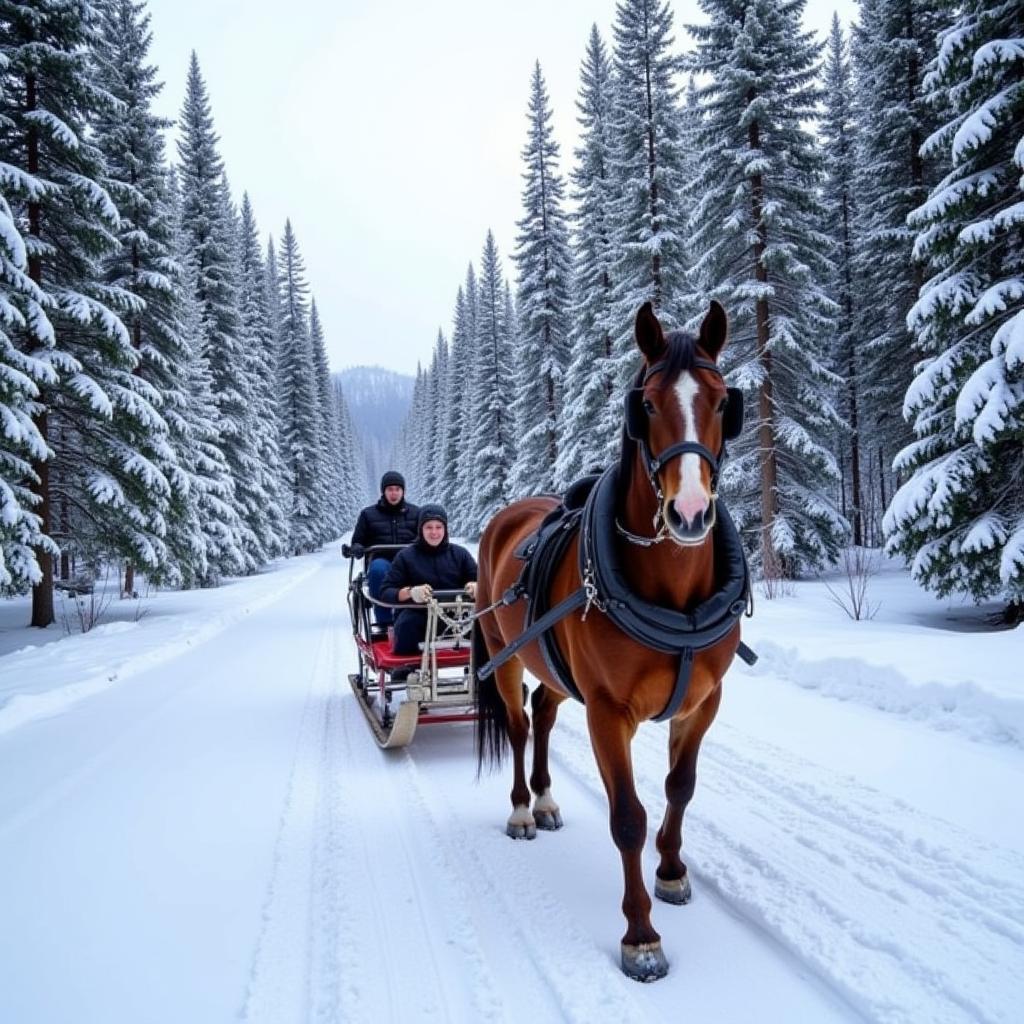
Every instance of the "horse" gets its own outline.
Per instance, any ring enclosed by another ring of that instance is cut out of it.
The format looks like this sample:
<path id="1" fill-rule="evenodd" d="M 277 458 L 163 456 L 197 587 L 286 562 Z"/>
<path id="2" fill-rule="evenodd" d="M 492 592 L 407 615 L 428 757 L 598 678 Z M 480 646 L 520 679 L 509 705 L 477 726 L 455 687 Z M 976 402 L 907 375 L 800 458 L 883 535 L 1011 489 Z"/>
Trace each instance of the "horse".
<path id="1" fill-rule="evenodd" d="M 717 365 L 729 330 L 725 310 L 713 301 L 696 337 L 678 331 L 666 335 L 649 302 L 635 318 L 635 340 L 644 362 L 627 400 L 621 459 L 595 486 L 587 505 L 603 487 L 606 507 L 589 515 L 550 569 L 546 606 L 555 610 L 545 631 L 549 649 L 527 629 L 528 609 L 517 599 L 524 546 L 558 505 L 556 497 L 529 497 L 505 507 L 490 520 L 480 540 L 477 606 L 481 613 L 476 634 L 476 665 L 492 657 L 493 674 L 477 674 L 477 769 L 499 766 L 510 744 L 514 770 L 507 835 L 527 839 L 562 826 L 561 812 L 552 795 L 548 762 L 549 738 L 560 705 L 575 688 L 585 705 L 588 730 L 609 804 L 611 836 L 621 855 L 624 880 L 623 912 L 628 926 L 621 940 L 621 968 L 629 977 L 647 982 L 667 975 L 669 965 L 650 917 L 652 903 L 643 879 L 641 857 L 647 833 L 647 815 L 635 791 L 630 744 L 640 722 L 668 716 L 670 766 L 665 782 L 667 807 L 657 835 L 656 897 L 671 904 L 687 904 L 692 893 L 685 863 L 681 857 L 683 815 L 693 794 L 699 747 L 719 708 L 722 679 L 741 645 L 739 620 L 749 601 L 749 577 L 734 525 L 724 571 L 732 578 L 724 598 L 720 595 L 723 553 L 717 525 L 728 513 L 717 500 L 717 478 L 726 440 L 738 434 L 742 419 L 742 393 L 726 386 Z M 542 683 L 532 692 L 533 764 L 528 789 L 523 759 L 531 722 L 525 708 L 524 668 Z M 709 605 L 728 605 L 715 628 L 696 637 L 675 635 L 675 627 L 692 628 Z M 583 546 L 617 560 L 603 590 Z M 628 619 L 647 612 L 647 632 Z"/>

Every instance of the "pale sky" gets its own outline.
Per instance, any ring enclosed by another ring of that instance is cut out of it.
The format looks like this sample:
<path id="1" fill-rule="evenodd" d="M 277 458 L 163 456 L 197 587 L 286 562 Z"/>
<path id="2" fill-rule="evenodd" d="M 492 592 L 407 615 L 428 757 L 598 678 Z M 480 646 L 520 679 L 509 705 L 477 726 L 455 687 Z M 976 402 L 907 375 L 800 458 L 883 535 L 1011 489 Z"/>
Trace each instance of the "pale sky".
<path id="1" fill-rule="evenodd" d="M 248 190 L 263 234 L 279 238 L 286 216 L 292 220 L 323 321 L 332 370 L 359 364 L 377 364 L 408 373 L 429 362 L 438 326 L 448 335 L 456 291 L 471 258 L 477 266 L 487 229 L 492 228 L 508 275 L 520 210 L 521 166 L 530 78 L 535 60 L 540 60 L 553 108 L 563 176 L 567 174 L 577 142 L 576 100 L 580 63 L 594 21 L 610 47 L 616 0 L 517 0 L 500 4 L 481 0 L 290 0 L 149 0 L 154 38 L 150 56 L 166 86 L 156 105 L 162 115 L 176 119 L 181 106 L 190 51 L 195 48 L 207 84 L 222 154 L 236 199 Z M 835 8 L 847 26 L 857 10 L 855 0 L 811 1 L 805 23 L 825 36 Z M 690 48 L 684 23 L 702 20 L 695 0 L 676 0 L 673 6 L 678 50 Z"/>

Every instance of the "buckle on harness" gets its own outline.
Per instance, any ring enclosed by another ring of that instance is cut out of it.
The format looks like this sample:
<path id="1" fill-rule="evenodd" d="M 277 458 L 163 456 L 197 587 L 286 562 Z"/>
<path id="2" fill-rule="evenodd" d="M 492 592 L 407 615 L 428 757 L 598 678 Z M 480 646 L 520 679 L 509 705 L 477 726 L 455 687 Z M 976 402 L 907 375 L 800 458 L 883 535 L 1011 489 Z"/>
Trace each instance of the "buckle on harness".
<path id="1" fill-rule="evenodd" d="M 607 610 L 605 603 L 600 597 L 591 562 L 588 557 L 583 577 L 583 587 L 586 597 L 586 603 L 580 621 L 585 621 L 592 605 L 603 613 Z"/>

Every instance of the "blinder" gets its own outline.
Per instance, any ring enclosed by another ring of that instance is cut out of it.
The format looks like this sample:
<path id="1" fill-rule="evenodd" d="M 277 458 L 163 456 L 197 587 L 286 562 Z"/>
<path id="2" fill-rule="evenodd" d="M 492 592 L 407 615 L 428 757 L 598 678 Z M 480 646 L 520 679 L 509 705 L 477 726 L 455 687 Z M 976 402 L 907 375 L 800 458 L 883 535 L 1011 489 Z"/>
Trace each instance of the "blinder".
<path id="1" fill-rule="evenodd" d="M 642 387 L 634 387 L 627 392 L 625 403 L 625 424 L 627 436 L 635 442 L 646 441 L 647 435 L 647 414 L 644 408 L 644 392 Z"/>
<path id="2" fill-rule="evenodd" d="M 736 387 L 727 387 L 728 398 L 723 414 L 723 440 L 727 442 L 735 439 L 741 434 L 744 421 L 744 398 L 742 390 Z"/>

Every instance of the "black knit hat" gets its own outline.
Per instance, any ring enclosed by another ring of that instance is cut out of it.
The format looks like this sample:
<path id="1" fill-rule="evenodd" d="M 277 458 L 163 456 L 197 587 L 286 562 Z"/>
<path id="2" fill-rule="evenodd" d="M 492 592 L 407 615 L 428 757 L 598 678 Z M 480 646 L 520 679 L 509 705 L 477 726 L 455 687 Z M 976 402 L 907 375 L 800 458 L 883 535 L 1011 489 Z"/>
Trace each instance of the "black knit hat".
<path id="1" fill-rule="evenodd" d="M 383 474 L 380 487 L 382 495 L 387 486 L 398 486 L 405 490 L 406 485 L 405 480 L 401 473 L 393 470 L 389 470 Z"/>
<path id="2" fill-rule="evenodd" d="M 440 504 L 427 504 L 420 507 L 418 518 L 418 532 L 422 532 L 422 529 L 425 523 L 432 520 L 441 522 L 447 529 L 448 521 L 446 510 Z"/>

